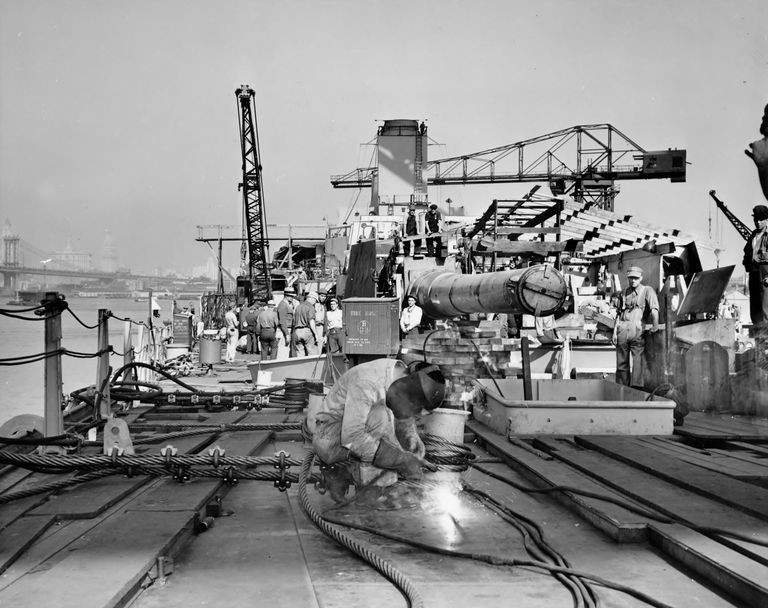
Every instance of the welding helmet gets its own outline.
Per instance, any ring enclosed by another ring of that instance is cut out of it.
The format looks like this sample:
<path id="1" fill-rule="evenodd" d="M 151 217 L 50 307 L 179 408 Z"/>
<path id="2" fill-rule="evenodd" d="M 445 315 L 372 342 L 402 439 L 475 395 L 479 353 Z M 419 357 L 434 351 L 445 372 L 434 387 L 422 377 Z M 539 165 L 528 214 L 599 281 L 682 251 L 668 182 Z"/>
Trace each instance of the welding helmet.
<path id="1" fill-rule="evenodd" d="M 403 419 L 419 415 L 423 409 L 430 411 L 440 406 L 445 398 L 446 389 L 444 377 L 438 366 L 422 363 L 419 367 L 411 368 L 409 373 L 393 382 L 388 389 L 386 395 L 386 404 L 393 412 L 396 419 Z"/>

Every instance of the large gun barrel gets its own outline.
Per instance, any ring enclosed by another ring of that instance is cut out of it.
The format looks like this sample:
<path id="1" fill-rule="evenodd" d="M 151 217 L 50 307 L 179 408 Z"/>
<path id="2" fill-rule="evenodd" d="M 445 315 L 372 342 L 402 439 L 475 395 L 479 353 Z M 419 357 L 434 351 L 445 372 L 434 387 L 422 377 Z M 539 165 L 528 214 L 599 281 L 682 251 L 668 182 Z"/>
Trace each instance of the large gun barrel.
<path id="1" fill-rule="evenodd" d="M 543 264 L 526 268 L 482 274 L 462 274 L 440 271 L 431 271 L 417 277 L 410 285 L 407 295 L 413 295 L 426 314 L 433 319 L 446 318 L 477 312 L 527 314 L 538 316 L 546 316 L 554 313 L 561 307 L 567 297 L 567 287 L 563 275 L 551 265 Z"/>

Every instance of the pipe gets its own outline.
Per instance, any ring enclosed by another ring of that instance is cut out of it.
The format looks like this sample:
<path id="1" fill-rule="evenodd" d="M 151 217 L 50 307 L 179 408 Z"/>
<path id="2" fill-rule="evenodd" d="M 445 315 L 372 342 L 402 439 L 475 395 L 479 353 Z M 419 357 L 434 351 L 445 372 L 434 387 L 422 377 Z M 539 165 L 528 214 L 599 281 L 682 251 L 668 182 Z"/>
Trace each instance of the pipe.
<path id="1" fill-rule="evenodd" d="M 417 277 L 409 287 L 407 295 L 413 295 L 426 315 L 433 319 L 446 318 L 477 312 L 523 314 L 546 316 L 554 313 L 561 307 L 567 297 L 567 287 L 563 275 L 551 265 L 541 264 L 526 268 L 482 274 L 462 274 L 440 271 L 431 271 Z"/>

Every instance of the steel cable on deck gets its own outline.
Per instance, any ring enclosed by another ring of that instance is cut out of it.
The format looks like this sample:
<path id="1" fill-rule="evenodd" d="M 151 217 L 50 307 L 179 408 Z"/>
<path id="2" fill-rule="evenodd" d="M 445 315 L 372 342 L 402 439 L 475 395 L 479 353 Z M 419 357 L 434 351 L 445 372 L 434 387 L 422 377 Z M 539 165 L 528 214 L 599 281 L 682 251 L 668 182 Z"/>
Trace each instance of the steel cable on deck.
<path id="1" fill-rule="evenodd" d="M 310 451 L 303 462 L 301 471 L 299 475 L 299 497 L 302 508 L 307 517 L 325 534 L 363 559 L 389 580 L 394 583 L 407 599 L 411 608 L 423 608 L 423 601 L 420 594 L 411 580 L 386 560 L 380 557 L 372 550 L 364 544 L 346 534 L 336 526 L 331 524 L 315 510 L 307 494 L 306 486 L 315 455 Z"/>
<path id="2" fill-rule="evenodd" d="M 301 460 L 278 456 L 268 457 L 251 457 L 229 456 L 214 451 L 211 455 L 186 454 L 180 455 L 164 454 L 152 455 L 130 455 L 124 454 L 79 456 L 75 455 L 63 456 L 51 455 L 11 454 L 0 452 L 0 464 L 9 464 L 25 468 L 34 467 L 38 470 L 50 467 L 59 470 L 86 470 L 101 468 L 152 466 L 187 467 L 213 464 L 217 467 L 234 467 L 238 466 L 246 468 L 258 466 L 298 466 L 302 464 Z"/>
<path id="3" fill-rule="evenodd" d="M 61 489 L 113 475 L 124 474 L 128 477 L 143 475 L 154 477 L 174 476 L 180 481 L 186 481 L 194 477 L 209 478 L 223 478 L 227 483 L 235 484 L 242 480 L 264 481 L 297 483 L 299 479 L 299 474 L 276 471 L 248 471 L 236 469 L 193 469 L 181 471 L 175 471 L 157 467 L 122 467 L 110 469 L 94 471 L 69 479 L 56 481 L 21 490 L 0 495 L 0 504 L 6 504 L 18 499 L 27 498 L 38 494 Z M 311 476 L 309 480 L 313 483 L 320 479 L 316 476 Z"/>

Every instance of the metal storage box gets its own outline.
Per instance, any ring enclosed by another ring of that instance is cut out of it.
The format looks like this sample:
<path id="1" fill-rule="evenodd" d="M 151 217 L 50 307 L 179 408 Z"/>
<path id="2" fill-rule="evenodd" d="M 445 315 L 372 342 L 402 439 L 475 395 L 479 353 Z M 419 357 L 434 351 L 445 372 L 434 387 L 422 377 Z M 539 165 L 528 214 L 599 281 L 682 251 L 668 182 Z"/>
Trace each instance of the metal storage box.
<path id="1" fill-rule="evenodd" d="M 502 435 L 558 434 L 565 435 L 581 434 L 660 435 L 672 435 L 674 401 L 651 395 L 642 391 L 605 380 L 532 380 L 533 400 L 523 400 L 523 379 L 486 380 L 478 379 L 484 397 L 473 408 L 473 418 Z"/>
<path id="2" fill-rule="evenodd" d="M 399 348 L 399 325 L 400 303 L 397 297 L 383 298 L 351 297 L 342 301 L 343 321 L 343 326 L 345 333 L 345 354 L 350 355 L 389 355 L 396 354 Z"/>

